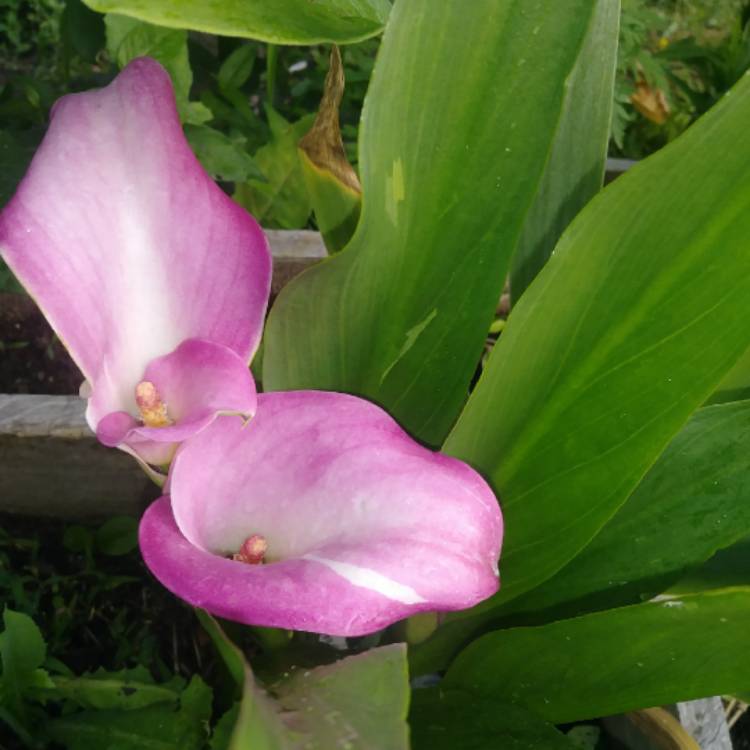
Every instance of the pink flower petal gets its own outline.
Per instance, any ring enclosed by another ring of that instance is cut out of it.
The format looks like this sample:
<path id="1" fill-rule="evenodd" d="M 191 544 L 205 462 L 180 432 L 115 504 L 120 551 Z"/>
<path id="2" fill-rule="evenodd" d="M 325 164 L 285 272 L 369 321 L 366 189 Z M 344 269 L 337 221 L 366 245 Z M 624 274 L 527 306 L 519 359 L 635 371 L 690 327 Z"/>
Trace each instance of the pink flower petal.
<path id="1" fill-rule="evenodd" d="M 220 616 L 248 623 L 344 635 L 365 634 L 418 611 L 459 609 L 471 606 L 498 590 L 497 565 L 502 535 L 502 521 L 497 501 L 487 484 L 468 465 L 425 449 L 410 439 L 384 411 L 364 400 L 336 393 L 291 392 L 260 394 L 257 416 L 246 427 L 223 417 L 179 448 L 170 473 L 171 510 L 167 499 L 161 499 L 148 510 L 141 524 L 141 547 L 147 566 L 175 594 Z M 229 559 L 255 533 L 268 542 L 267 565 L 249 565 Z"/>
<path id="2" fill-rule="evenodd" d="M 248 418 L 255 414 L 257 403 L 255 384 L 246 362 L 227 347 L 205 341 L 192 339 L 182 343 L 175 351 L 150 362 L 141 379 L 152 383 L 165 403 L 168 415 L 173 423 L 162 427 L 146 427 L 126 412 L 114 412 L 107 415 L 97 423 L 97 436 L 102 443 L 111 447 L 126 444 L 150 463 L 161 464 L 170 462 L 178 443 L 187 439 L 206 427 L 220 414 L 236 414 Z M 91 404 L 97 406 L 93 398 Z"/>
<path id="3" fill-rule="evenodd" d="M 64 97 L 55 105 L 49 130 L 15 196 L 0 216 L 0 253 L 33 296 L 91 384 L 97 408 L 88 414 L 92 428 L 107 413 L 130 410 L 134 388 L 150 361 L 172 351 L 185 339 L 200 338 L 227 346 L 246 362 L 258 346 L 270 284 L 270 257 L 265 237 L 254 220 L 216 186 L 198 163 L 182 134 L 169 77 L 157 62 L 144 57 L 133 62 L 105 89 Z"/>

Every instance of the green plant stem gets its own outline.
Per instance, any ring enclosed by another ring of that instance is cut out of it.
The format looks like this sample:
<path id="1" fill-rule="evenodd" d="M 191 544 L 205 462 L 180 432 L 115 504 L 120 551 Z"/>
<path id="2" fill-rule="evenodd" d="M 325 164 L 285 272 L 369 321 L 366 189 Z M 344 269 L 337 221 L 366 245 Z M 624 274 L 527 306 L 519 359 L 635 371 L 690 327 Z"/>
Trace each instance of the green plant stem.
<path id="1" fill-rule="evenodd" d="M 266 56 L 266 76 L 267 98 L 270 105 L 274 106 L 275 101 L 278 64 L 278 46 L 273 44 L 268 44 Z"/>

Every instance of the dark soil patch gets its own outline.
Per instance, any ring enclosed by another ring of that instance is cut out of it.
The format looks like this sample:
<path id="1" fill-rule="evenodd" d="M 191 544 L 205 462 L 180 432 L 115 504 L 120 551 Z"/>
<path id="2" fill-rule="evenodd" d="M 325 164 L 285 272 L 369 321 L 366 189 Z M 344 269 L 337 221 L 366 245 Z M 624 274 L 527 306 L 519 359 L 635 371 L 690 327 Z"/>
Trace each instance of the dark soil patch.
<path id="1" fill-rule="evenodd" d="M 746 711 L 740 720 L 736 722 L 731 731 L 731 736 L 734 750 L 750 750 L 750 711 Z"/>
<path id="2" fill-rule="evenodd" d="M 33 301 L 26 294 L 0 293 L 0 392 L 20 394 L 44 394 L 59 395 L 76 394 L 83 379 L 79 371 Z"/>
<path id="3" fill-rule="evenodd" d="M 190 608 L 162 587 L 148 572 L 137 549 L 123 555 L 111 556 L 81 546 L 81 536 L 96 529 L 58 521 L 0 514 L 0 601 L 13 610 L 24 612 L 33 618 L 44 634 L 49 653 L 78 674 L 102 667 L 113 671 L 143 664 L 158 678 L 165 680 L 175 673 L 188 677 L 205 666 L 203 656 L 212 649 Z"/>

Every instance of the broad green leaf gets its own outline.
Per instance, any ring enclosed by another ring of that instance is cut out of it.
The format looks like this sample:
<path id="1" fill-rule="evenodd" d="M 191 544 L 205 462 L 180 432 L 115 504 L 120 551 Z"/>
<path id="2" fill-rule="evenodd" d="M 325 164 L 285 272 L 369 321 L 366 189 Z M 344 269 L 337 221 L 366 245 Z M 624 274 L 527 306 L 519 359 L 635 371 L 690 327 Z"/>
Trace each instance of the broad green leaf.
<path id="1" fill-rule="evenodd" d="M 311 750 L 325 750 L 338 747 L 348 747 L 352 750 L 409 750 L 408 729 L 406 721 L 409 703 L 409 686 L 405 644 L 396 644 L 370 650 L 308 671 L 298 670 L 272 689 L 283 711 L 297 713 L 300 717 L 299 722 L 309 737 L 307 747 Z"/>
<path id="2" fill-rule="evenodd" d="M 390 0 L 272 0 L 181 0 L 85 0 L 87 5 L 100 12 L 116 12 L 163 26 L 200 31 L 219 35 L 245 37 L 281 44 L 315 44 L 323 42 L 341 43 L 358 41 L 380 33 L 390 10 Z"/>
<path id="3" fill-rule="evenodd" d="M 346 251 L 306 272 L 284 289 L 272 311 L 267 326 L 263 382 L 271 390 L 314 388 L 358 393 L 382 405 L 409 431 L 428 444 L 439 444 L 454 421 L 466 397 L 521 229 L 538 188 L 552 143 L 565 115 L 565 81 L 575 68 L 598 6 L 597 0 L 575 0 L 562 4 L 523 3 L 506 0 L 445 0 L 409 0 L 395 5 L 381 46 L 363 112 L 359 159 L 363 189 L 362 218 Z"/>
<path id="4" fill-rule="evenodd" d="M 6 607 L 3 614 L 4 629 L 0 636 L 0 662 L 2 669 L 0 676 L 0 702 L 15 702 L 28 687 L 38 685 L 40 668 L 44 662 L 46 653 L 46 645 L 39 629 L 31 618 L 26 614 L 14 611 Z"/>
<path id="5" fill-rule="evenodd" d="M 357 176 L 347 158 L 340 130 L 339 119 L 339 107 L 344 91 L 344 71 L 338 47 L 334 46 L 330 58 L 330 67 L 325 80 L 324 94 L 312 127 L 299 143 L 299 155 L 317 225 L 328 251 L 332 253 L 339 251 L 348 243 L 356 228 L 361 211 L 361 187 Z"/>
<path id="6" fill-rule="evenodd" d="M 456 653 L 491 622 L 536 623 L 593 610 L 640 602 L 661 592 L 713 555 L 723 562 L 717 570 L 710 561 L 677 586 L 677 592 L 750 583 L 750 568 L 716 550 L 732 545 L 750 530 L 750 401 L 702 408 L 689 420 L 623 506 L 582 552 L 542 585 L 504 605 L 487 608 L 445 623 L 428 641 L 409 652 L 413 673 L 420 674 L 446 668 Z M 729 576 L 730 565 L 736 563 L 737 571 Z"/>
<path id="7" fill-rule="evenodd" d="M 206 171 L 215 179 L 224 181 L 243 182 L 251 178 L 263 180 L 263 175 L 245 148 L 244 138 L 233 139 L 213 128 L 203 125 L 185 125 L 185 134 L 191 147 Z"/>
<path id="8" fill-rule="evenodd" d="M 577 746 L 548 723 L 523 708 L 498 701 L 495 696 L 478 695 L 458 690 L 444 690 L 439 687 L 413 691 L 410 718 L 413 750 L 487 750 L 494 748 L 505 750 L 572 750 Z"/>
<path id="9" fill-rule="evenodd" d="M 507 531 L 501 566 L 503 586 L 498 596 L 480 606 L 485 610 L 521 594 L 550 577 L 581 550 L 618 509 L 692 411 L 704 401 L 748 346 L 750 313 L 750 142 L 745 132 L 750 116 L 750 76 L 746 76 L 718 105 L 669 146 L 632 169 L 597 196 L 568 228 L 546 266 L 518 303 L 465 410 L 446 443 L 446 452 L 470 462 L 488 478 L 501 498 Z"/>
<path id="10" fill-rule="evenodd" d="M 681 577 L 689 568 L 705 562 L 719 549 L 729 546 L 750 532 L 750 401 L 701 408 L 687 423 L 614 517 L 579 555 L 540 587 L 514 600 L 497 613 L 534 611 L 555 605 L 568 614 L 642 601 L 659 593 Z M 750 572 L 745 571 L 745 583 L 750 584 Z"/>
<path id="11" fill-rule="evenodd" d="M 304 226 L 311 212 L 311 206 L 296 145 L 312 124 L 313 115 L 306 116 L 291 125 L 271 107 L 266 107 L 272 136 L 270 143 L 258 150 L 254 156 L 255 164 L 262 174 L 262 179 L 253 179 L 237 185 L 234 195 L 235 200 L 245 207 L 264 226 L 270 228 L 297 229 Z"/>
<path id="12" fill-rule="evenodd" d="M 205 746 L 208 723 L 211 715 L 212 691 L 196 674 L 177 700 L 130 710 L 117 709 L 84 711 L 65 715 L 50 722 L 47 730 L 51 739 L 71 750 L 173 750 L 201 750 Z"/>
<path id="13" fill-rule="evenodd" d="M 105 18 L 107 49 L 110 55 L 120 68 L 137 57 L 149 56 L 161 63 L 170 75 L 174 88 L 177 105 L 182 121 L 199 124 L 211 118 L 211 112 L 200 103 L 188 101 L 193 78 L 188 56 L 187 35 L 185 31 L 165 28 L 136 20 L 122 15 L 108 14 Z"/>
<path id="14" fill-rule="evenodd" d="M 551 723 L 563 723 L 747 689 L 750 672 L 750 651 L 747 646 L 750 611 L 750 588 L 736 588 L 689 596 L 675 597 L 533 627 L 496 631 L 477 640 L 458 657 L 444 679 L 444 687 L 468 690 L 532 710 Z"/>
<path id="15" fill-rule="evenodd" d="M 566 81 L 561 123 L 553 143 L 535 200 L 528 214 L 518 246 L 513 256 L 511 271 L 511 294 L 515 303 L 547 260 L 564 229 L 588 201 L 602 188 L 612 114 L 614 77 L 618 47 L 613 41 L 617 34 L 620 1 L 599 3 L 578 60 Z"/>
<path id="16" fill-rule="evenodd" d="M 335 747 L 346 747 L 350 750 L 408 750 L 408 732 L 406 721 L 409 698 L 409 687 L 405 645 L 399 644 L 376 649 L 313 669 L 291 671 L 270 688 L 270 695 L 257 685 L 244 655 L 226 636 L 213 618 L 202 610 L 196 610 L 198 617 L 217 647 L 234 678 L 242 687 L 242 697 L 237 711 L 222 719 L 222 726 L 214 743 L 215 750 L 244 750 L 249 747 L 255 750 L 328 750 Z M 235 724 L 230 737 L 226 724 L 236 714 Z"/>

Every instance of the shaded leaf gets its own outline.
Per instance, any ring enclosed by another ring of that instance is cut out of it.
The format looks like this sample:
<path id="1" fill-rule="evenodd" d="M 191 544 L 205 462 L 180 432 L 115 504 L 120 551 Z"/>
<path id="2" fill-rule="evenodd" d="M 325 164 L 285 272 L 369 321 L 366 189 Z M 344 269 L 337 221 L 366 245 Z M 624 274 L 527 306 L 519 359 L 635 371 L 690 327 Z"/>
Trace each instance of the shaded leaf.
<path id="1" fill-rule="evenodd" d="M 238 89 L 244 85 L 252 73 L 256 57 L 256 47 L 251 44 L 242 44 L 230 53 L 221 66 L 218 73 L 218 79 L 219 87 L 223 90 L 229 90 Z"/>
<path id="2" fill-rule="evenodd" d="M 66 715 L 51 721 L 48 728 L 50 738 L 71 750 L 175 750 L 200 750 L 204 747 L 211 710 L 212 691 L 195 675 L 181 695 L 180 702 L 160 703 L 132 710 L 92 710 Z"/>
<path id="3" fill-rule="evenodd" d="M 408 732 L 406 721 L 409 693 L 404 644 L 376 649 L 315 669 L 294 671 L 270 688 L 270 695 L 256 684 L 249 665 L 241 652 L 226 636 L 213 618 L 201 610 L 196 610 L 198 617 L 214 642 L 235 681 L 241 677 L 242 695 L 238 710 L 233 709 L 222 720 L 222 726 L 214 741 L 214 750 L 245 750 L 249 748 L 256 750 L 327 750 L 336 746 L 353 750 L 408 750 Z M 227 724 L 235 715 L 236 719 L 230 738 Z"/>
<path id="4" fill-rule="evenodd" d="M 203 125 L 185 125 L 185 134 L 191 147 L 206 171 L 215 179 L 225 181 L 242 182 L 252 178 L 263 180 L 263 175 L 245 148 L 244 139 L 233 139 L 213 128 Z"/>
<path id="5" fill-rule="evenodd" d="M 134 550 L 138 545 L 138 520 L 130 516 L 117 516 L 107 520 L 102 526 L 97 529 L 94 535 L 94 540 L 98 551 L 109 556 L 117 556 L 124 555 Z"/>
<path id="6" fill-rule="evenodd" d="M 162 64 L 171 77 L 174 88 L 177 105 L 182 121 L 199 124 L 211 118 L 211 112 L 202 104 L 188 101 L 193 78 L 188 56 L 187 35 L 185 31 L 166 28 L 120 15 L 109 13 L 105 18 L 107 49 L 110 55 L 120 68 L 137 57 L 146 56 L 152 57 Z"/>
<path id="7" fill-rule="evenodd" d="M 679 433 L 620 510 L 583 551 L 558 573 L 538 588 L 515 600 L 496 614 L 533 611 L 556 605 L 555 618 L 564 613 L 571 615 L 587 610 L 618 606 L 651 598 L 679 579 L 688 569 L 704 562 L 719 549 L 729 546 L 750 532 L 750 402 L 739 402 L 700 409 Z M 744 582 L 750 584 L 750 572 Z"/>
<path id="8" fill-rule="evenodd" d="M 254 162 L 263 175 L 263 180 L 253 179 L 236 186 L 234 198 L 249 211 L 265 227 L 291 229 L 304 227 L 311 212 L 311 206 L 298 154 L 297 143 L 310 127 L 313 116 L 306 116 L 292 125 L 270 107 L 266 107 L 271 133 L 271 141 L 256 152 Z"/>
<path id="9" fill-rule="evenodd" d="M 31 688 L 41 687 L 49 682 L 46 673 L 41 668 L 46 656 L 46 645 L 40 630 L 29 616 L 23 613 L 13 611 L 6 606 L 3 613 L 4 630 L 0 635 L 0 661 L 2 668 L 0 675 L 0 704 L 13 712 L 24 713 L 21 703 L 23 694 Z"/>
<path id="10" fill-rule="evenodd" d="M 209 3 L 199 0 L 182 0 L 178 3 L 173 0 L 85 0 L 90 7 L 101 12 L 117 12 L 159 25 L 182 29 L 188 29 L 221 35 L 246 37 L 281 44 L 314 44 L 322 42 L 353 42 L 378 34 L 382 29 L 390 9 L 390 2 L 386 0 L 277 0 L 270 4 L 267 0 L 225 0 Z"/>
<path id="11" fill-rule="evenodd" d="M 62 13 L 60 31 L 63 44 L 67 44 L 71 49 L 83 59 L 89 62 L 94 62 L 98 54 L 105 46 L 105 33 L 104 20 L 102 15 L 91 10 L 79 0 L 65 0 L 65 6 Z"/>
<path id="12" fill-rule="evenodd" d="M 498 702 L 494 696 L 482 696 L 458 690 L 433 688 L 414 691 L 410 716 L 413 750 L 487 750 L 491 747 L 506 750 L 572 750 L 577 746 L 548 723 L 520 707 Z"/>
<path id="13" fill-rule="evenodd" d="M 306 746 L 310 750 L 325 750 L 336 747 L 346 747 L 350 750 L 408 750 L 409 744 L 406 720 L 409 703 L 409 687 L 405 644 L 397 644 L 369 650 L 358 655 L 348 657 L 332 664 L 305 671 L 297 670 L 287 679 L 273 687 L 274 695 L 285 712 L 298 713 L 298 719 L 293 723 L 309 737 Z"/>

